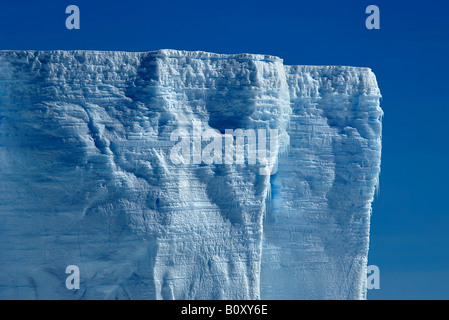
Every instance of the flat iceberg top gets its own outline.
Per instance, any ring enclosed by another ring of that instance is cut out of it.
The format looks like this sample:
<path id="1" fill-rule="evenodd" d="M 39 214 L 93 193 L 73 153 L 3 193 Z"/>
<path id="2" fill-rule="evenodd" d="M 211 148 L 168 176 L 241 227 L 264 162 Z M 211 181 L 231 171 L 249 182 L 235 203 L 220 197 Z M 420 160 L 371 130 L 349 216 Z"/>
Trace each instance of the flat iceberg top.
<path id="1" fill-rule="evenodd" d="M 242 59 L 266 61 L 277 62 L 281 62 L 284 60 L 273 55 L 253 54 L 246 53 L 234 54 L 221 54 L 202 51 L 192 51 L 168 49 L 159 49 L 159 50 L 144 52 L 111 51 L 81 50 L 50 50 L 46 51 L 32 50 L 4 50 L 0 51 L 0 55 L 14 53 L 42 53 L 68 55 L 84 53 L 86 54 L 103 55 L 147 55 L 174 58 L 182 58 L 180 57 L 199 59 Z"/>
<path id="2" fill-rule="evenodd" d="M 66 55 L 81 54 L 106 55 L 147 55 L 172 58 L 182 58 L 205 59 L 242 59 L 272 62 L 278 62 L 283 63 L 283 59 L 279 57 L 271 55 L 245 53 L 229 54 L 222 54 L 203 51 L 191 51 L 171 49 L 161 49 L 153 51 L 139 52 L 115 51 L 81 50 L 50 50 L 46 51 L 32 50 L 0 50 L 0 55 L 7 55 L 13 53 L 29 53 L 34 54 L 39 53 L 43 54 L 47 53 L 52 55 L 57 54 Z M 370 72 L 372 70 L 368 67 L 346 66 L 336 66 L 314 65 L 286 65 L 286 67 L 294 68 L 298 69 L 319 68 L 347 70 L 357 70 Z"/>

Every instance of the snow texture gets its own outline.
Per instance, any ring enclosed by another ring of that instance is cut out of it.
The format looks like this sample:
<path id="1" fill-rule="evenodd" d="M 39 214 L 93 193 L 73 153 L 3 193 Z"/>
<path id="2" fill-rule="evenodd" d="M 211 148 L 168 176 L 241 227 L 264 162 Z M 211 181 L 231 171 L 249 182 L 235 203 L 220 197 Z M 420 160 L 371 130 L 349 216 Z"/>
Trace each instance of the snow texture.
<path id="1" fill-rule="evenodd" d="M 285 66 L 280 58 L 253 54 L 222 55 L 212 53 L 162 50 L 146 53 L 71 51 L 0 51 L 0 299 L 363 299 L 366 295 L 366 272 L 371 206 L 378 183 L 381 148 L 381 123 L 380 94 L 374 74 L 368 68 L 305 66 Z M 280 138 L 275 175 L 260 175 L 260 164 L 173 164 L 169 155 L 175 143 L 169 136 L 176 129 L 192 130 L 192 121 L 200 121 L 205 129 L 278 129 Z M 79 266 L 81 279 L 80 290 L 68 290 L 65 285 L 68 265 Z"/>

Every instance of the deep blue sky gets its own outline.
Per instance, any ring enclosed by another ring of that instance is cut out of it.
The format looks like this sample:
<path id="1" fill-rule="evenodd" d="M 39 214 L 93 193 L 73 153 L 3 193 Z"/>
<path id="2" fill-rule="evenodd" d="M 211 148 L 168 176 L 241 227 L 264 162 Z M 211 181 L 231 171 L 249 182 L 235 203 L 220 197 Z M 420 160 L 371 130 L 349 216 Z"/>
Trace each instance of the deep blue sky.
<path id="1" fill-rule="evenodd" d="M 35 50 L 76 49 L 147 51 L 165 48 L 208 51 L 222 53 L 262 53 L 281 56 L 287 64 L 336 65 L 369 66 L 376 73 L 383 97 L 382 104 L 385 114 L 383 125 L 383 146 L 380 196 L 375 200 L 373 210 L 369 264 L 379 265 L 381 272 L 381 289 L 368 291 L 370 299 L 449 299 L 449 212 L 448 208 L 449 152 L 449 5 L 447 1 L 399 1 L 359 0 L 352 1 L 294 0 L 164 1 L 138 0 L 114 1 L 98 0 L 80 1 L 76 0 L 34 1 L 0 1 L 0 49 L 31 49 Z M 65 8 L 72 3 L 78 5 L 81 11 L 81 29 L 68 31 L 65 27 Z M 365 26 L 365 9 L 370 3 L 380 7 L 381 30 L 367 30 Z"/>

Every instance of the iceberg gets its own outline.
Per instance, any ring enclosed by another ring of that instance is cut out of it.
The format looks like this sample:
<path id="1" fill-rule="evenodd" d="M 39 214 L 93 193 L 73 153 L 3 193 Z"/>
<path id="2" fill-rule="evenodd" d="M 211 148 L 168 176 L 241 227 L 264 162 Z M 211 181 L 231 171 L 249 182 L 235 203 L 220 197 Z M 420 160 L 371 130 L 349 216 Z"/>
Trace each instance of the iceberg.
<path id="1" fill-rule="evenodd" d="M 369 68 L 329 66 L 286 66 L 279 57 L 251 54 L 220 54 L 170 50 L 143 53 L 82 51 L 0 51 L 0 299 L 366 299 L 366 273 L 371 207 L 378 185 L 380 171 L 382 110 L 380 106 L 380 93 L 375 76 Z M 189 140 L 184 145 L 192 155 L 191 161 L 173 161 L 173 151 L 180 142 L 173 132 L 189 133 Z M 75 265 L 80 269 L 80 288 L 73 290 L 66 288 L 66 267 Z M 216 142 L 223 161 L 204 161 L 208 141 Z M 258 144 L 267 145 L 267 149 L 251 148 L 252 131 Z M 239 149 L 243 158 L 257 154 L 257 161 L 239 162 Z M 248 136 L 227 140 L 238 132 Z M 200 157 L 196 162 L 195 153 L 199 149 Z"/>

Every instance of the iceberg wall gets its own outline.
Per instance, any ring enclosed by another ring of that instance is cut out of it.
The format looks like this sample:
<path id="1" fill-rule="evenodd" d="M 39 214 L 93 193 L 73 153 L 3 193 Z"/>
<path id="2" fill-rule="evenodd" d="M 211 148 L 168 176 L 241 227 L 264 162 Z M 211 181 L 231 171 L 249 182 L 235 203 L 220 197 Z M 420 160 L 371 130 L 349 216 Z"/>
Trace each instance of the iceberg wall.
<path id="1" fill-rule="evenodd" d="M 250 54 L 230 55 L 169 50 L 144 53 L 72 51 L 0 51 L 0 299 L 357 299 L 364 298 L 371 204 L 378 181 L 380 165 L 382 111 L 379 106 L 380 95 L 374 74 L 368 68 L 287 66 L 277 57 Z M 176 143 L 170 136 L 178 129 L 196 135 L 192 123 L 201 123 L 201 130 L 214 129 L 217 136 L 226 137 L 226 129 L 278 129 L 279 145 L 271 151 L 278 160 L 267 164 L 173 163 L 170 153 Z M 67 265 L 79 266 L 81 279 L 80 290 L 68 290 L 65 285 Z M 260 174 L 267 165 L 272 175 Z"/>
<path id="2" fill-rule="evenodd" d="M 280 157 L 279 170 L 271 179 L 272 201 L 264 226 L 264 242 L 261 279 L 262 297 L 269 299 L 359 299 L 366 298 L 366 268 L 369 240 L 369 225 L 372 201 L 378 184 L 381 147 L 381 120 L 383 113 L 379 106 L 380 93 L 373 73 L 367 68 L 294 66 L 286 67 L 287 81 L 289 85 L 292 111 L 288 131 L 290 142 L 288 157 Z"/>

